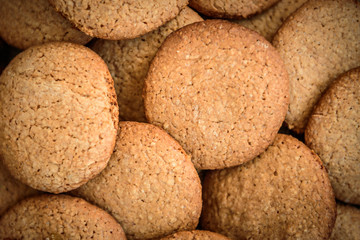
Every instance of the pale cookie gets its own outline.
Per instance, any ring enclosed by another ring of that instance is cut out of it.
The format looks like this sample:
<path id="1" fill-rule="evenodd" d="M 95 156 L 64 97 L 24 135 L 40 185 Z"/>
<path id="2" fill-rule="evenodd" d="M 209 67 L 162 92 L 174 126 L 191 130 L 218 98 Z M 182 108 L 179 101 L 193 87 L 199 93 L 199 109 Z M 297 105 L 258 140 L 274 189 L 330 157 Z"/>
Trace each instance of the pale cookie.
<path id="1" fill-rule="evenodd" d="M 350 205 L 345 205 L 341 203 L 337 203 L 337 216 L 334 228 L 330 239 L 333 240 L 360 240 L 360 209 Z"/>
<path id="2" fill-rule="evenodd" d="M 217 233 L 212 232 L 203 230 L 194 230 L 192 231 L 186 231 L 178 232 L 176 233 L 161 239 L 162 240 L 176 240 L 174 239 L 181 240 L 230 240 L 230 239 L 224 236 Z"/>
<path id="3" fill-rule="evenodd" d="M 8 44 L 21 49 L 25 49 L 31 46 L 54 41 L 68 41 L 80 44 L 85 44 L 90 41 L 92 37 L 88 36 L 84 33 L 77 29 L 67 20 L 58 13 L 54 9 L 47 0 L 0 0 L 0 35 Z"/>
<path id="4" fill-rule="evenodd" d="M 285 63 L 290 79 L 290 103 L 288 112 L 285 120 L 289 128 L 299 133 L 303 133 L 309 117 L 315 104 L 319 99 L 322 93 L 336 77 L 342 73 L 358 66 L 360 61 L 360 2 L 356 0 L 311 0 L 306 3 L 287 19 L 274 37 L 273 43 L 279 52 Z"/>
<path id="5" fill-rule="evenodd" d="M 192 157 L 196 169 L 217 169 L 241 164 L 252 159 L 265 150 L 268 145 L 272 143 L 284 119 L 288 105 L 288 77 L 282 61 L 275 49 L 260 35 L 237 24 L 222 20 L 209 20 L 186 26 L 171 34 L 162 45 L 151 63 L 144 87 L 144 101 L 146 117 L 151 123 L 160 126 L 176 139 Z"/>
<path id="6" fill-rule="evenodd" d="M 263 36 L 269 41 L 271 41 L 273 37 L 286 18 L 308 0 L 281 0 L 270 8 L 259 14 L 249 18 L 249 19 L 236 20 L 236 22 L 244 26 L 257 32 Z"/>
<path id="7" fill-rule="evenodd" d="M 106 40 L 97 40 L 92 48 L 96 52 L 102 57 L 107 64 L 114 80 L 115 88 L 119 105 L 119 110 L 120 118 L 124 120 L 128 120 L 145 122 L 146 121 L 142 96 L 143 84 L 151 61 L 164 40 L 172 32 L 184 26 L 194 22 L 202 21 L 202 18 L 195 12 L 186 6 L 178 16 L 158 29 L 152 32 L 135 39 L 114 41 Z"/>
<path id="8" fill-rule="evenodd" d="M 179 14 L 180 10 L 188 4 L 188 0 L 159 0 L 145 1 L 107 0 L 103 1 L 93 0 L 81 1 L 83 0 L 48 0 L 54 7 L 68 19 L 75 24 L 75 26 L 90 36 L 106 39 L 117 40 L 134 38 L 156 29 L 168 21 L 174 18 Z"/>
<path id="9" fill-rule="evenodd" d="M 201 228 L 221 233 L 232 239 L 328 239 L 334 226 L 336 215 L 336 204 L 332 188 L 326 170 L 318 156 L 314 153 L 301 142 L 291 136 L 279 134 L 272 145 L 263 153 L 252 161 L 237 167 L 208 172 L 203 183 L 203 208 L 201 220 Z"/>
<path id="10" fill-rule="evenodd" d="M 89 203 L 82 199 L 65 195 L 43 195 L 26 199 L 17 204 L 4 214 L 0 220 L 0 239 L 67 239 L 110 239 L 125 240 L 126 238 L 121 226 L 116 222 L 114 218 L 103 210 Z"/>
<path id="11" fill-rule="evenodd" d="M 76 194 L 103 208 L 113 215 L 122 226 L 128 239 L 155 239 L 183 230 L 192 230 L 196 228 L 200 216 L 202 203 L 201 186 L 198 175 L 189 157 L 184 151 L 181 146 L 164 131 L 157 127 L 146 123 L 128 122 L 119 122 L 119 132 L 114 152 L 107 167 L 95 178 L 75 191 Z"/>
<path id="12" fill-rule="evenodd" d="M 270 7 L 274 4 L 280 0 L 250 0 L 252 1 L 246 0 L 190 0 L 189 5 L 201 13 L 205 15 L 217 18 L 246 18 L 254 14 L 259 13 L 266 9 Z"/>
<path id="13" fill-rule="evenodd" d="M 315 107 L 305 131 L 305 141 L 307 145 L 317 153 L 328 170 L 330 179 L 337 199 L 349 203 L 360 205 L 360 67 L 353 69 L 342 75 L 330 85 Z"/>
<path id="14" fill-rule="evenodd" d="M 99 56 L 89 49 L 80 45 L 62 42 L 55 42 L 29 48 L 15 57 L 0 76 L 0 155 L 13 176 L 29 186 L 39 190 L 56 193 L 68 191 L 78 187 L 86 182 L 104 169 L 112 154 L 118 127 L 118 109 L 113 81 L 105 63 Z"/>
<path id="15" fill-rule="evenodd" d="M 38 194 L 38 191 L 35 190 L 21 183 L 12 177 L 6 168 L 2 163 L 2 161 L 0 158 L 0 216 L 10 207 L 17 203 L 19 201 L 28 196 Z"/>

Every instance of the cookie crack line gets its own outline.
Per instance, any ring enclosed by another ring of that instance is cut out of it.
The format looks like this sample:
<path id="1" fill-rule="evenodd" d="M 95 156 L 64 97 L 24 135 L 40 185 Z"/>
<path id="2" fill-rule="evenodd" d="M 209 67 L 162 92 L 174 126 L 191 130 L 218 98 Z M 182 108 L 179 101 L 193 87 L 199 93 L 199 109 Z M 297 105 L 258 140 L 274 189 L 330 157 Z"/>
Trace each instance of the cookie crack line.
<path id="1" fill-rule="evenodd" d="M 114 147 L 117 129 L 117 105 L 112 80 L 105 64 L 100 57 L 85 47 L 70 43 L 56 42 L 32 47 L 19 54 L 8 66 L 0 77 L 0 106 L 8 103 L 5 108 L 1 106 L 0 125 L 3 131 L 0 135 L 0 151 L 5 164 L 16 178 L 37 189 L 50 192 L 57 193 L 68 191 L 78 187 L 86 182 L 97 174 L 106 166 Z M 76 58 L 76 62 L 69 61 L 69 57 Z"/>

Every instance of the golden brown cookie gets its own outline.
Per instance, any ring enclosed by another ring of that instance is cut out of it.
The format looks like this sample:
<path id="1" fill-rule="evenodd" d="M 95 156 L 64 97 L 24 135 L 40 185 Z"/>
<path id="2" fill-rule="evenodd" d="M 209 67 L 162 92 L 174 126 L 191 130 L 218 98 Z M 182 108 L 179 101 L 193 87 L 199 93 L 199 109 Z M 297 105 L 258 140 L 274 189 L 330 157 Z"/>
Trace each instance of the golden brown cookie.
<path id="1" fill-rule="evenodd" d="M 92 239 L 114 239 L 125 240 L 126 238 L 121 226 L 116 222 L 114 218 L 103 210 L 79 198 L 65 195 L 43 195 L 26 199 L 17 204 L 4 214 L 0 220 L 0 239 Z"/>
<path id="2" fill-rule="evenodd" d="M 80 44 L 85 44 L 90 41 L 92 37 L 88 36 L 74 27 L 73 27 L 71 23 L 61 16 L 61 14 L 57 13 L 47 0 L 0 0 L 0 35 L 8 44 L 21 49 L 25 49 L 31 46 L 54 41 L 68 41 Z"/>
<path id="3" fill-rule="evenodd" d="M 304 132 L 309 117 L 315 104 L 319 99 L 322 93 L 334 79 L 344 72 L 349 70 L 358 66 L 360 61 L 360 2 L 356 0 L 310 0 L 289 17 L 282 26 L 274 37 L 273 43 L 279 52 L 285 63 L 290 79 L 290 103 L 288 112 L 285 120 L 289 128 L 297 132 Z"/>
<path id="4" fill-rule="evenodd" d="M 280 0 L 251 0 L 253 1 L 245 0 L 190 0 L 189 5 L 201 13 L 205 15 L 217 18 L 246 18 L 254 14 L 259 13 L 266 9 L 270 7 L 274 4 Z"/>
<path id="5" fill-rule="evenodd" d="M 113 81 L 105 63 L 99 56 L 89 49 L 80 45 L 62 42 L 55 42 L 29 48 L 15 57 L 0 76 L 0 155 L 13 176 L 29 186 L 39 190 L 56 193 L 68 191 L 78 187 L 92 178 L 104 169 L 112 154 L 118 127 L 118 109 Z"/>
<path id="6" fill-rule="evenodd" d="M 308 0 L 280 0 L 270 8 L 261 13 L 247 19 L 238 20 L 234 21 L 244 26 L 257 32 L 263 36 L 269 41 L 271 41 L 276 32 L 288 16 L 291 14 L 303 4 Z"/>
<path id="7" fill-rule="evenodd" d="M 175 240 L 173 239 L 182 240 L 229 240 L 228 238 L 224 236 L 217 233 L 212 232 L 203 230 L 194 230 L 192 231 L 186 231 L 178 232 L 176 233 L 161 239 L 162 240 Z"/>
<path id="8" fill-rule="evenodd" d="M 337 202 L 337 216 L 334 228 L 330 239 L 333 240 L 360 240 L 360 209 L 350 205 L 345 205 L 341 203 Z"/>
<path id="9" fill-rule="evenodd" d="M 2 161 L 0 158 L 0 216 L 10 207 L 17 203 L 19 201 L 28 196 L 35 195 L 39 192 L 21 183 L 12 177 L 6 168 L 2 163 Z"/>
<path id="10" fill-rule="evenodd" d="M 305 132 L 305 140 L 307 145 L 317 153 L 328 170 L 330 179 L 337 199 L 349 203 L 360 205 L 360 67 L 347 72 L 334 81 L 327 90 L 316 105 L 307 125 Z"/>
<path id="11" fill-rule="evenodd" d="M 62 14 L 68 19 L 75 24 L 75 26 L 90 36 L 106 39 L 117 40 L 134 38 L 156 29 L 168 21 L 176 17 L 182 8 L 188 4 L 188 0 L 168 0 L 136 1 L 116 0 L 112 1 L 106 0 L 107 1 L 90 0 L 86 1 L 78 0 L 49 0 L 50 3 Z"/>
<path id="12" fill-rule="evenodd" d="M 122 226 L 128 239 L 150 239 L 162 237 L 182 230 L 193 230 L 197 226 L 201 211 L 202 202 L 201 197 L 201 186 L 199 178 L 190 158 L 184 151 L 181 146 L 164 131 L 157 127 L 146 123 L 128 122 L 119 122 L 119 132 L 114 152 L 107 167 L 95 178 L 75 191 L 76 194 L 103 208 L 113 215 Z"/>
<path id="13" fill-rule="evenodd" d="M 318 156 L 314 153 L 301 142 L 291 136 L 279 134 L 272 145 L 263 153 L 252 161 L 237 167 L 208 172 L 203 183 L 203 208 L 201 220 L 201 228 L 221 233 L 232 239 L 328 239 L 334 226 L 336 215 L 336 205 L 333 191 L 326 170 Z"/>
<path id="14" fill-rule="evenodd" d="M 171 34 L 165 41 L 157 53 L 151 64 L 144 86 L 144 101 L 146 117 L 151 123 L 160 126 L 176 139 L 192 157 L 195 167 L 199 169 L 215 169 L 238 165 L 252 159 L 265 150 L 268 145 L 273 141 L 284 119 L 288 105 L 288 77 L 283 63 L 275 49 L 260 35 L 237 24 L 222 20 L 209 20 L 186 26 Z"/>
<path id="15" fill-rule="evenodd" d="M 114 80 L 115 88 L 117 95 L 119 106 L 119 114 L 121 119 L 126 120 L 139 121 L 144 122 L 146 121 L 142 96 L 143 85 L 150 63 L 161 44 L 170 33 L 184 26 L 194 22 L 202 21 L 202 18 L 195 12 L 186 6 L 178 16 L 158 29 L 135 39 L 114 41 L 106 40 L 97 40 L 92 48 L 96 52 L 102 57 L 107 64 Z"/>

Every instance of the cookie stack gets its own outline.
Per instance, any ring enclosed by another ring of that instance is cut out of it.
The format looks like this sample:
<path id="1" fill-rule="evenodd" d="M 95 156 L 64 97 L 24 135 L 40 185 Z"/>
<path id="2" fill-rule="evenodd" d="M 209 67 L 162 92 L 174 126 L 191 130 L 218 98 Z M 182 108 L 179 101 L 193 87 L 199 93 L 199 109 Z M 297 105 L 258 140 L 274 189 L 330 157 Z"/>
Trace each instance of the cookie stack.
<path id="1" fill-rule="evenodd" d="M 201 0 L 114 1 L 0 0 L 0 35 L 4 42 L 0 44 L 1 58 L 0 93 L 0 239 L 293 239 L 358 239 L 360 226 L 360 61 L 360 3 L 356 0 L 265 0 L 261 1 Z"/>

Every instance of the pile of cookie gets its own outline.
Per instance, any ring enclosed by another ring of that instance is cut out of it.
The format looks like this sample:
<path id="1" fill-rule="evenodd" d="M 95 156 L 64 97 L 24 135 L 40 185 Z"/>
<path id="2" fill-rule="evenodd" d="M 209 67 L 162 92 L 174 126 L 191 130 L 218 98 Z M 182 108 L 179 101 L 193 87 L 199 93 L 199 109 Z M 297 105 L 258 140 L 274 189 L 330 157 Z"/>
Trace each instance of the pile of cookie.
<path id="1" fill-rule="evenodd" d="M 360 239 L 360 0 L 265 0 L 261 1 L 207 0 L 103 1 L 89 0 L 0 0 L 0 102 L 0 239 L 294 239 Z"/>

